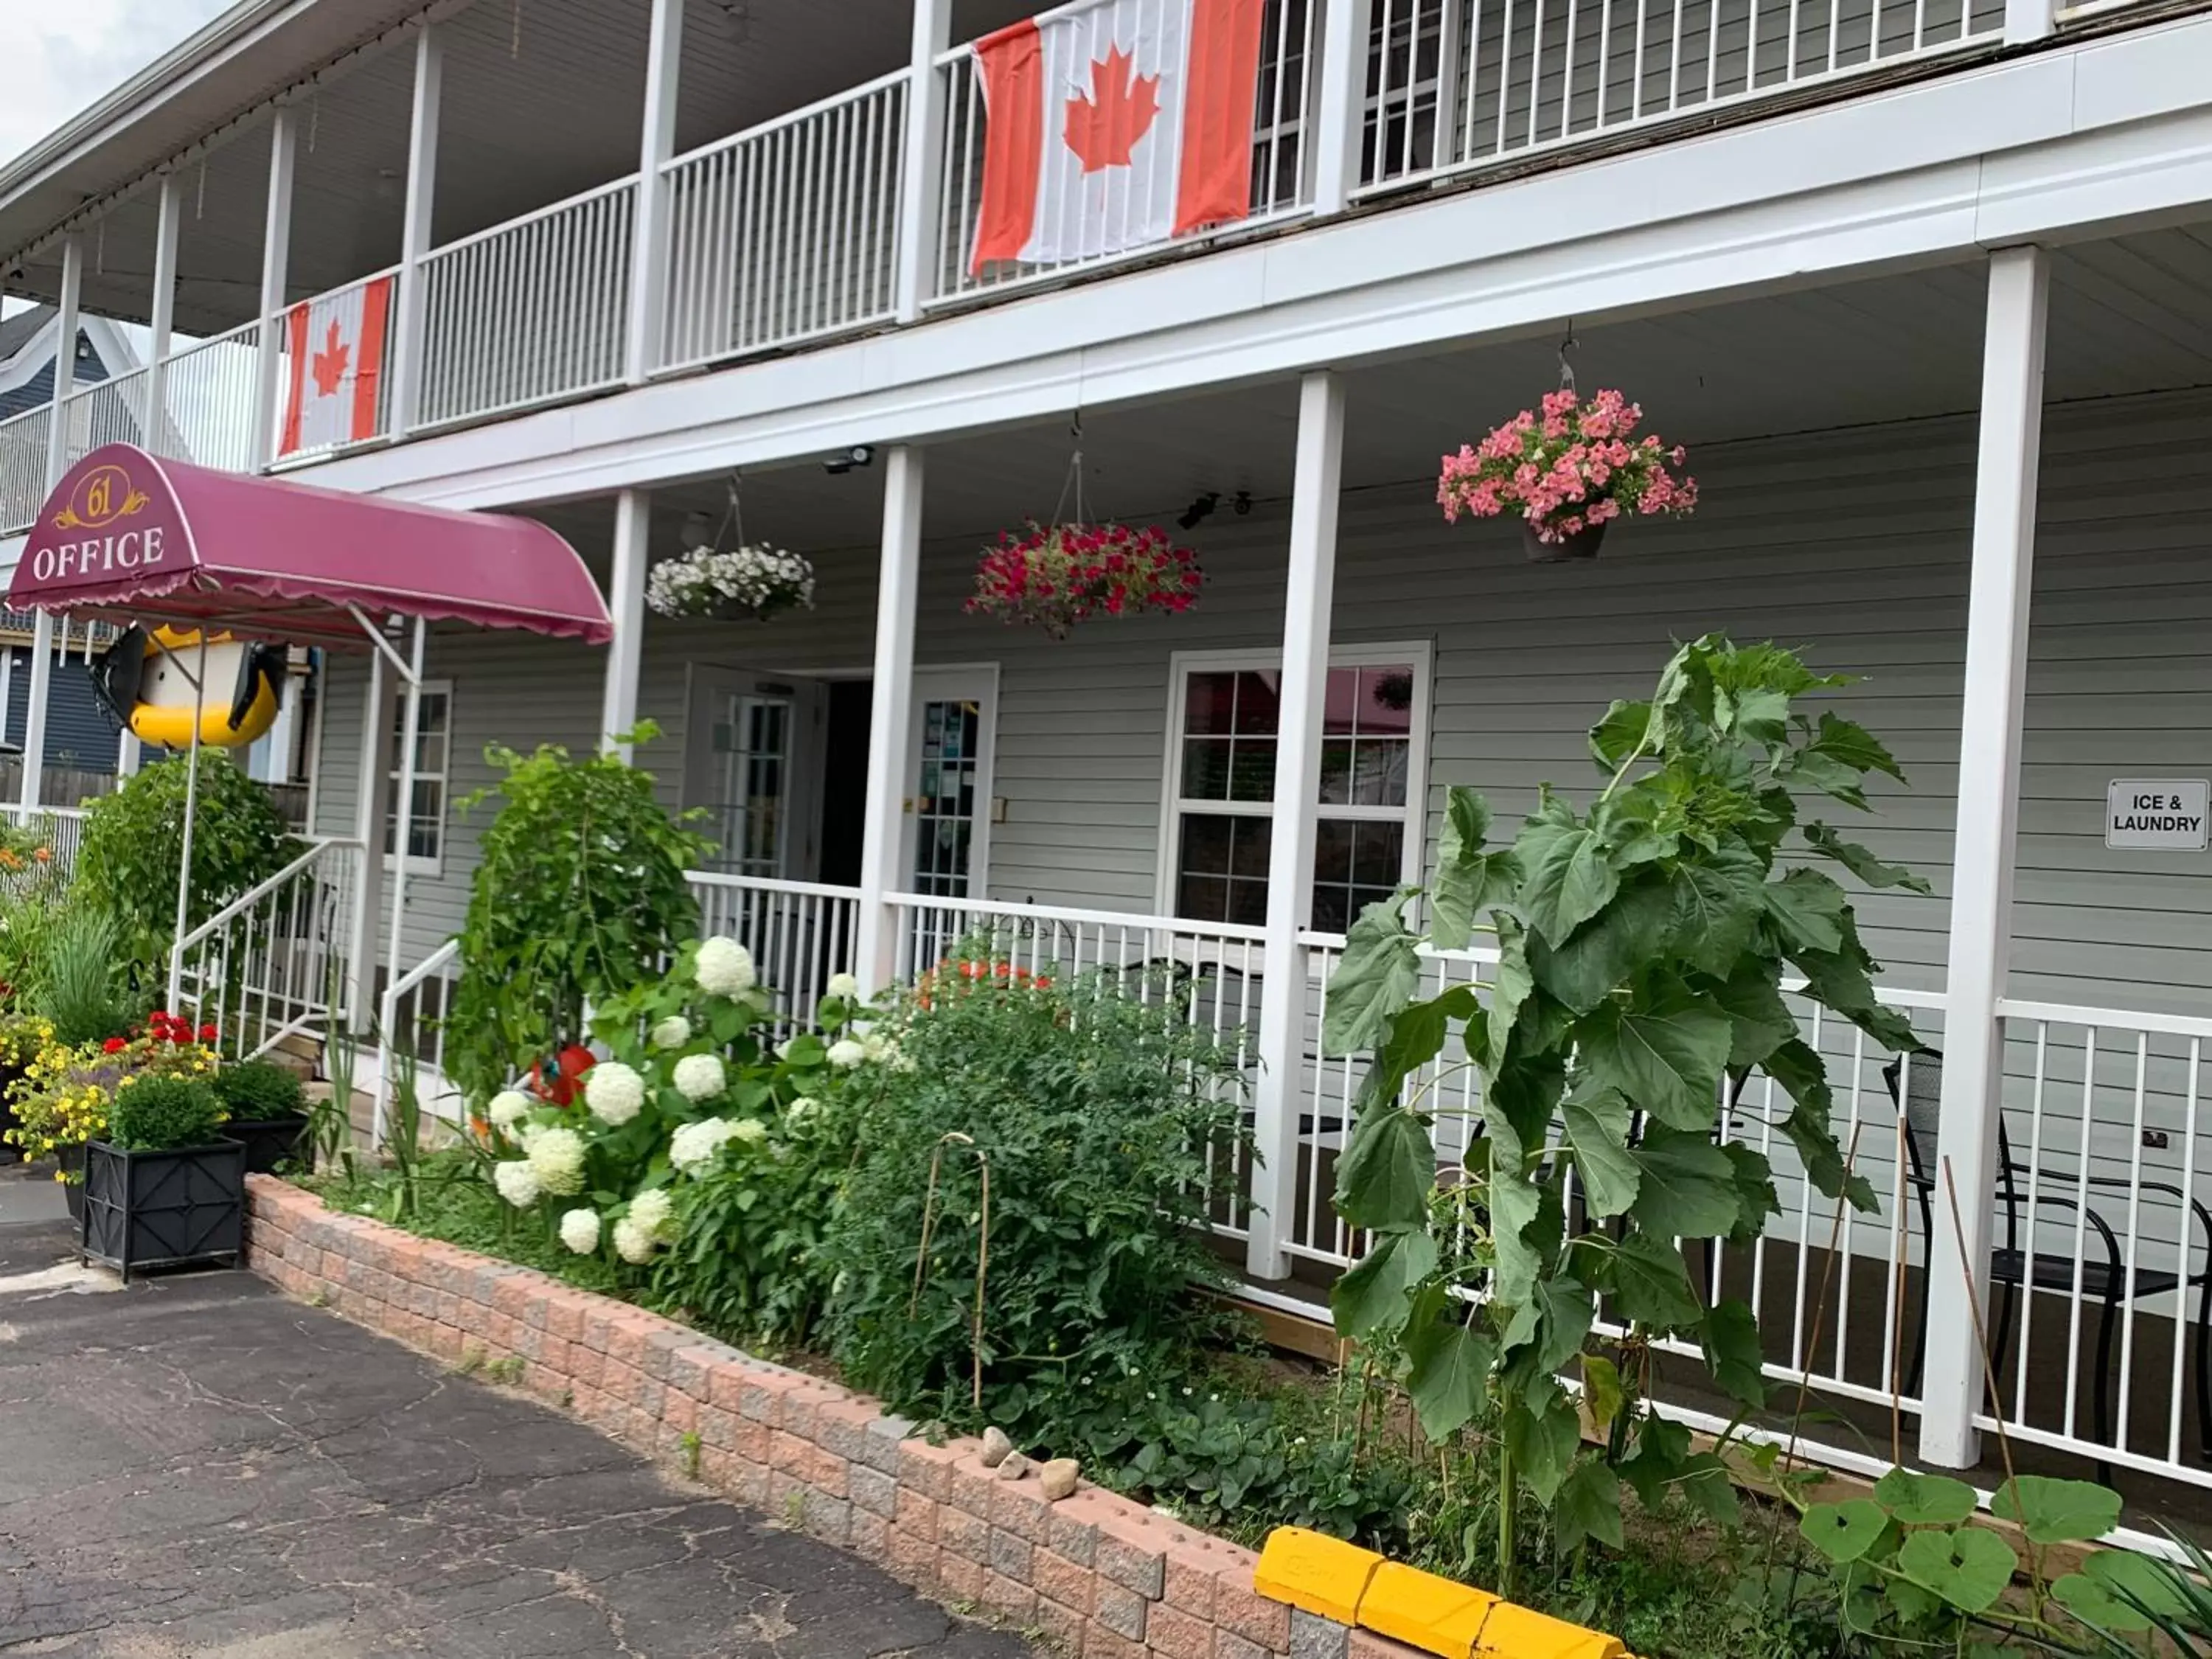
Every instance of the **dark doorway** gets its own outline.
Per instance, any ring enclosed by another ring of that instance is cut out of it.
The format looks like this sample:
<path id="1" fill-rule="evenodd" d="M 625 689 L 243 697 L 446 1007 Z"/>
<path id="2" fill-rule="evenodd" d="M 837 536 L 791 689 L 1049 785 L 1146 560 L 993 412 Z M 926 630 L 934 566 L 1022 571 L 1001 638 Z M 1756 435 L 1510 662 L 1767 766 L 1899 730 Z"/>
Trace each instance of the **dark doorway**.
<path id="1" fill-rule="evenodd" d="M 867 680 L 840 680 L 829 684 L 823 789 L 819 879 L 825 884 L 852 886 L 860 884 L 872 720 L 872 684 Z"/>

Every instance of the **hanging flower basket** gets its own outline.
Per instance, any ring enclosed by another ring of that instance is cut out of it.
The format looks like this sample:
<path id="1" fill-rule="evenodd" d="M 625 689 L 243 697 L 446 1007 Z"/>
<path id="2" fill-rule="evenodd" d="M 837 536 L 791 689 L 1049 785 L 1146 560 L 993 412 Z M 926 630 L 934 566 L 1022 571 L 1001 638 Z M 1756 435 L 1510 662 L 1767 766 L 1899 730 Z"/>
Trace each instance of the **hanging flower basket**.
<path id="1" fill-rule="evenodd" d="M 1540 415 L 1525 410 L 1475 445 L 1443 459 L 1437 498 L 1448 521 L 1456 522 L 1462 513 L 1479 517 L 1518 516 L 1525 547 L 1533 562 L 1551 562 L 1595 557 L 1609 524 L 1622 516 L 1686 516 L 1698 502 L 1695 480 L 1679 472 L 1687 456 L 1680 445 L 1668 449 L 1656 435 L 1633 436 L 1643 411 L 1616 390 L 1601 390 L 1585 404 L 1569 388 L 1545 396 Z"/>
<path id="2" fill-rule="evenodd" d="M 977 568 L 976 591 L 965 605 L 967 612 L 1040 626 L 1051 638 L 1064 639 L 1075 624 L 1100 616 L 1119 617 L 1148 611 L 1179 615 L 1194 604 L 1203 580 L 1194 550 L 1176 546 L 1164 532 L 1153 527 L 1134 528 L 1116 523 L 1039 525 L 1032 520 L 1021 536 L 1010 532 L 982 553 Z"/>
<path id="3" fill-rule="evenodd" d="M 647 577 L 646 603 L 655 613 L 666 617 L 766 620 L 785 610 L 813 608 L 815 577 L 811 563 L 801 556 L 762 545 L 741 544 L 727 551 L 703 546 L 654 566 Z"/>

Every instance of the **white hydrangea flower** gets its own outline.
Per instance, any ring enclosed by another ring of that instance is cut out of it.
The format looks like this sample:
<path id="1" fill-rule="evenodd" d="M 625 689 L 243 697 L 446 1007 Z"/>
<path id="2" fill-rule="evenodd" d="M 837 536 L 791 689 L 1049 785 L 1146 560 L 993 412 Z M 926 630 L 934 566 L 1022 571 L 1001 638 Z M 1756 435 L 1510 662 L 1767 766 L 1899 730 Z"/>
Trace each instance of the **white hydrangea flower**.
<path id="1" fill-rule="evenodd" d="M 856 977 L 849 973 L 839 973 L 832 976 L 826 986 L 826 995 L 848 1001 L 856 1000 L 860 994 L 860 987 Z"/>
<path id="2" fill-rule="evenodd" d="M 702 989 L 711 994 L 734 999 L 752 989 L 757 981 L 757 969 L 751 954 L 739 943 L 725 936 L 715 936 L 704 940 L 698 950 L 695 965 L 696 978 Z"/>
<path id="3" fill-rule="evenodd" d="M 600 1218 L 594 1211 L 586 1208 L 575 1208 L 564 1212 L 559 1222 L 559 1236 L 563 1245 L 572 1252 L 580 1255 L 592 1255 L 599 1247 L 601 1228 Z"/>
<path id="4" fill-rule="evenodd" d="M 828 1062 L 833 1066 L 848 1069 L 858 1066 L 868 1058 L 864 1043 L 847 1037 L 830 1046 L 827 1054 Z"/>
<path id="5" fill-rule="evenodd" d="M 879 1063 L 884 1060 L 891 1052 L 890 1040 L 879 1031 L 872 1030 L 862 1040 L 863 1054 L 869 1063 Z"/>
<path id="6" fill-rule="evenodd" d="M 636 1266 L 651 1262 L 658 1247 L 656 1239 L 632 1218 L 626 1217 L 614 1224 L 612 1237 L 616 1253 L 625 1261 Z"/>
<path id="7" fill-rule="evenodd" d="M 672 1165 L 688 1174 L 695 1174 L 712 1162 L 724 1144 L 732 1138 L 735 1128 L 727 1120 L 716 1118 L 680 1126 L 672 1136 L 668 1154 Z"/>
<path id="8" fill-rule="evenodd" d="M 512 1160 L 495 1163 L 493 1170 L 494 1184 L 502 1199 L 516 1208 L 526 1208 L 535 1203 L 540 1195 L 542 1186 L 540 1176 L 531 1163 L 526 1160 Z"/>
<path id="9" fill-rule="evenodd" d="M 730 1134 L 732 1138 L 747 1144 L 758 1144 L 765 1139 L 768 1133 L 767 1126 L 759 1119 L 747 1118 L 731 1125 Z"/>
<path id="10" fill-rule="evenodd" d="M 596 1065 L 585 1073 L 584 1090 L 586 1103 L 592 1115 L 611 1127 L 619 1127 L 633 1120 L 642 1108 L 645 1097 L 644 1079 L 632 1067 L 617 1061 L 606 1061 Z"/>
<path id="11" fill-rule="evenodd" d="M 690 1020 L 678 1014 L 661 1020 L 652 1030 L 650 1042 L 656 1049 L 667 1050 L 681 1048 L 692 1038 L 692 1028 Z"/>
<path id="12" fill-rule="evenodd" d="M 802 1096 L 793 1100 L 785 1109 L 785 1115 L 787 1121 L 797 1122 L 811 1114 L 818 1108 L 818 1103 L 814 1097 Z"/>
<path id="13" fill-rule="evenodd" d="M 687 1056 L 678 1060 L 674 1067 L 673 1080 L 676 1088 L 689 1100 L 697 1103 L 715 1099 L 726 1091 L 726 1080 L 723 1061 L 717 1054 L 706 1054 Z"/>
<path id="14" fill-rule="evenodd" d="M 532 1139 L 526 1152 L 527 1167 L 535 1174 L 542 1191 L 558 1196 L 569 1196 L 582 1189 L 586 1151 L 582 1138 L 573 1129 L 550 1126 Z"/>
<path id="15" fill-rule="evenodd" d="M 638 1194 L 629 1206 L 629 1217 L 656 1240 L 668 1239 L 673 1230 L 673 1202 L 667 1189 L 656 1188 Z"/>
<path id="16" fill-rule="evenodd" d="M 511 1131 L 529 1112 L 532 1103 L 528 1097 L 519 1091 L 509 1090 L 495 1094 L 488 1104 L 487 1115 L 492 1125 L 502 1132 Z"/>

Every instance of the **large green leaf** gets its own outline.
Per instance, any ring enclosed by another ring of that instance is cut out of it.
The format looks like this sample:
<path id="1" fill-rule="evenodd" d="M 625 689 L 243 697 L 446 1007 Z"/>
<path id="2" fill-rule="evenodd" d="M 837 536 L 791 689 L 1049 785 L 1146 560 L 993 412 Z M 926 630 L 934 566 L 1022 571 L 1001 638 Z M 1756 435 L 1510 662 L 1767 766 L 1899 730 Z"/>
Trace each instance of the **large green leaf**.
<path id="1" fill-rule="evenodd" d="M 2154 1628 L 2152 1618 L 2132 1601 L 2084 1572 L 2063 1575 L 2051 1585 L 2052 1597 L 2075 1616 L 2094 1630 L 2115 1636 L 2143 1632 Z"/>
<path id="2" fill-rule="evenodd" d="M 1609 776 L 1619 770 L 1643 743 L 1651 726 L 1652 710 L 1650 703 L 1613 701 L 1603 718 L 1591 729 L 1589 737 L 1590 752 L 1601 770 Z"/>
<path id="3" fill-rule="evenodd" d="M 1978 1501 L 1972 1488 L 1956 1479 L 1899 1468 L 1884 1475 L 1873 1488 L 1873 1498 L 1904 1526 L 1954 1526 L 1975 1514 Z"/>
<path id="4" fill-rule="evenodd" d="M 1701 860 L 1686 860 L 1677 866 L 1674 878 L 1674 940 L 1676 951 L 1698 970 L 1719 977 L 1729 975 L 1748 945 L 1763 909 L 1766 869 L 1759 857 L 1738 842 L 1729 841 Z"/>
<path id="5" fill-rule="evenodd" d="M 1632 1115 L 1626 1099 L 1613 1091 L 1598 1091 L 1587 1098 L 1571 1100 L 1564 1109 L 1565 1137 L 1575 1160 L 1583 1199 L 1593 1218 L 1603 1220 L 1625 1212 L 1636 1198 L 1641 1174 L 1639 1163 L 1626 1144 Z"/>
<path id="6" fill-rule="evenodd" d="M 1846 906 L 1844 949 L 1832 952 L 1798 948 L 1789 950 L 1790 958 L 1807 977 L 1808 994 L 1895 1052 L 1917 1052 L 1924 1048 L 1906 1017 L 1881 1005 L 1875 997 L 1870 975 L 1875 968 L 1858 942 L 1854 922 Z"/>
<path id="7" fill-rule="evenodd" d="M 1863 775 L 1846 763 L 1818 749 L 1801 748 L 1791 751 L 1776 768 L 1776 775 L 1796 790 L 1809 789 L 1830 796 L 1861 811 L 1869 810 L 1863 788 Z"/>
<path id="8" fill-rule="evenodd" d="M 1899 782 L 1905 781 L 1905 775 L 1887 749 L 1861 725 L 1828 711 L 1823 711 L 1811 748 L 1843 763 L 1861 775 L 1879 770 Z"/>
<path id="9" fill-rule="evenodd" d="M 1744 1070 L 1760 1065 L 1778 1047 L 1799 1035 L 1796 1019 L 1783 1000 L 1774 971 L 1759 957 L 1748 957 L 1741 960 L 1726 981 L 1707 981 L 1704 989 L 1731 1021 L 1731 1047 L 1728 1064 L 1731 1069 Z"/>
<path id="10" fill-rule="evenodd" d="M 1595 830 L 1578 820 L 1565 801 L 1547 794 L 1538 810 L 1526 823 L 1516 847 L 1524 875 L 1518 902 L 1531 927 L 1548 942 L 1557 946 L 1611 901 L 1619 887 L 1619 873 Z"/>
<path id="11" fill-rule="evenodd" d="M 1976 1526 L 1951 1529 L 1931 1529 L 1908 1533 L 1899 1547 L 1896 1564 L 1902 1573 L 1954 1607 L 1970 1614 L 1983 1613 L 1994 1605 L 2009 1586 L 2020 1564 L 2013 1549 L 1990 1531 Z"/>
<path id="12" fill-rule="evenodd" d="M 1820 872 L 1797 868 L 1779 880 L 1763 884 L 1760 896 L 1767 913 L 1777 925 L 1787 949 L 1834 952 L 1842 948 L 1847 896 L 1833 880 Z"/>
<path id="13" fill-rule="evenodd" d="M 1626 1403 L 1626 1390 L 1616 1364 L 1603 1356 L 1585 1353 L 1581 1356 L 1583 1405 L 1600 1436 L 1607 1434 Z"/>
<path id="14" fill-rule="evenodd" d="M 1407 1003 L 1419 982 L 1419 962 L 1415 939 L 1406 928 L 1402 911 L 1412 892 L 1406 889 L 1388 900 L 1368 905 L 1350 928 L 1344 953 L 1328 985 L 1322 1040 L 1325 1053 L 1331 1055 L 1350 1054 L 1370 1047 L 1381 1038 L 1389 1018 Z"/>
<path id="15" fill-rule="evenodd" d="M 1601 1460 L 1591 1457 L 1577 1464 L 1560 1486 L 1553 1510 L 1557 1549 L 1565 1554 L 1593 1538 L 1619 1550 L 1624 1544 L 1618 1475 Z"/>
<path id="16" fill-rule="evenodd" d="M 2080 1573 L 2066 1575 L 2052 1585 L 2053 1595 L 2069 1609 L 2096 1628 L 2112 1632 L 2136 1632 L 2151 1628 L 2154 1620 L 2197 1621 L 2179 1569 L 2122 1548 L 2094 1552 L 2084 1559 Z M 2194 1599 L 2202 1603 L 2201 1589 Z"/>
<path id="17" fill-rule="evenodd" d="M 1396 1108 L 1364 1117 L 1356 1127 L 1352 1144 L 1336 1168 L 1335 1208 L 1352 1225 L 1382 1231 L 1402 1231 L 1426 1225 L 1428 1198 L 1435 1182 L 1435 1153 L 1427 1122 L 1415 1114 Z"/>
<path id="18" fill-rule="evenodd" d="M 1556 1275 L 1539 1281 L 1534 1287 L 1529 1300 L 1517 1310 L 1499 1345 L 1500 1357 L 1510 1357 L 1520 1370 L 1529 1376 L 1554 1373 L 1580 1351 L 1595 1318 L 1595 1300 L 1589 1288 L 1571 1279 Z"/>
<path id="19" fill-rule="evenodd" d="M 1475 921 L 1485 909 L 1507 900 L 1520 881 L 1521 871 L 1510 850 L 1485 850 L 1492 815 L 1483 796 L 1460 785 L 1448 788 L 1444 823 L 1438 839 L 1438 862 L 1428 897 L 1431 942 L 1443 950 L 1463 949 L 1470 940 Z"/>
<path id="20" fill-rule="evenodd" d="M 1900 888 L 1923 896 L 1933 893 L 1929 882 L 1903 866 L 1884 863 L 1862 845 L 1844 841 L 1826 824 L 1816 822 L 1804 825 L 1804 837 L 1816 851 L 1842 865 L 1868 886 L 1877 889 Z"/>
<path id="21" fill-rule="evenodd" d="M 1478 994 L 1472 986 L 1461 986 L 1425 1000 L 1408 1004 L 1388 1019 L 1363 1091 L 1362 1110 L 1370 1104 L 1393 1104 L 1405 1079 L 1442 1053 L 1450 1021 L 1478 1018 L 1481 1012 Z"/>
<path id="22" fill-rule="evenodd" d="M 1723 1143 L 1719 1149 L 1730 1163 L 1740 1206 L 1737 1224 L 1730 1237 L 1741 1242 L 1749 1242 L 1763 1230 L 1767 1217 L 1781 1213 L 1780 1200 L 1772 1179 L 1771 1164 L 1763 1153 L 1738 1141 Z"/>
<path id="23" fill-rule="evenodd" d="M 1854 1207 L 1869 1213 L 1879 1210 L 1879 1202 L 1869 1181 L 1849 1170 L 1830 1125 L 1833 1101 L 1823 1059 L 1802 1040 L 1795 1038 L 1778 1048 L 1764 1063 L 1767 1073 L 1796 1103 L 1781 1124 L 1808 1176 L 1818 1190 L 1829 1197 L 1847 1196 Z"/>
<path id="24" fill-rule="evenodd" d="M 1330 1297 L 1336 1331 L 1346 1339 L 1393 1335 L 1403 1328 L 1409 1316 L 1411 1291 L 1436 1271 L 1439 1255 L 1432 1235 L 1425 1230 L 1382 1235 L 1366 1255 L 1334 1282 Z"/>
<path id="25" fill-rule="evenodd" d="M 1545 1378 L 1522 1400 L 1509 1404 L 1504 1419 L 1505 1440 L 1520 1477 L 1547 1507 L 1551 1505 L 1566 1478 L 1580 1444 L 1580 1414 L 1553 1382 Z"/>
<path id="26" fill-rule="evenodd" d="M 1658 1332 L 1695 1327 L 1704 1313 L 1679 1250 L 1670 1243 L 1634 1232 L 1606 1254 L 1603 1286 L 1620 1317 Z"/>
<path id="27" fill-rule="evenodd" d="M 1673 1127 L 1692 1130 L 1710 1129 L 1717 1107 L 1719 1080 L 1733 1045 L 1733 1031 L 1729 1019 L 1710 999 L 1695 994 L 1676 981 L 1659 983 L 1650 998 L 1629 1007 L 1611 1002 L 1577 1024 L 1583 1063 L 1599 1085 L 1617 1089 L 1633 1104 Z"/>
<path id="28" fill-rule="evenodd" d="M 1637 1197 L 1630 1212 L 1641 1229 L 1662 1239 L 1723 1237 L 1735 1231 L 1741 1211 L 1733 1167 L 1726 1155 L 1705 1134 L 1673 1130 L 1656 1123 L 1649 1127 L 1642 1146 L 1632 1154 L 1639 1170 Z"/>
<path id="29" fill-rule="evenodd" d="M 1537 1183 L 1510 1171 L 1501 1175 L 1494 1171 L 1487 1193 L 1490 1204 L 1496 1261 L 1494 1295 L 1504 1306 L 1517 1306 L 1528 1300 L 1555 1249 L 1564 1225 L 1557 1187 Z"/>
<path id="30" fill-rule="evenodd" d="M 1990 1509 L 1997 1517 L 2019 1522 L 2031 1542 L 2039 1545 L 2095 1540 L 2118 1526 L 2122 1504 L 2121 1496 L 2107 1487 L 2085 1481 L 2028 1475 L 2008 1480 L 1994 1492 Z"/>
<path id="31" fill-rule="evenodd" d="M 1645 1510 L 1656 1510 L 1664 1501 L 1668 1487 L 1680 1478 L 1690 1456 L 1691 1437 L 1687 1427 L 1653 1414 L 1645 1414 L 1636 1426 L 1636 1454 L 1619 1467 L 1621 1476 L 1632 1486 Z"/>
<path id="32" fill-rule="evenodd" d="M 1587 1013 L 1656 953 L 1675 921 L 1675 890 L 1662 872 L 1649 869 L 1627 880 L 1607 906 L 1562 944 L 1551 946 L 1540 936 L 1529 941 L 1528 961 L 1538 985 L 1577 1014 Z"/>
<path id="33" fill-rule="evenodd" d="M 1766 1381 L 1763 1370 L 1763 1356 L 1755 1316 L 1747 1304 L 1731 1298 L 1717 1304 L 1705 1316 L 1700 1341 L 1707 1366 L 1721 1388 L 1739 1403 L 1756 1408 L 1765 1406 Z"/>
<path id="34" fill-rule="evenodd" d="M 1488 1050 L 1492 1068 L 1506 1064 L 1521 1008 L 1536 987 L 1528 962 L 1526 931 L 1516 918 L 1501 914 L 1498 918 L 1500 958 L 1494 969 L 1488 1003 Z"/>
<path id="35" fill-rule="evenodd" d="M 1468 1324 L 1468 1309 L 1455 1303 L 1408 1333 L 1404 1346 L 1409 1368 L 1406 1386 L 1424 1432 L 1432 1440 L 1443 1440 L 1480 1415 L 1497 1351 L 1493 1340 Z"/>
<path id="36" fill-rule="evenodd" d="M 1892 1525 L 1887 1510 L 1869 1499 L 1860 1498 L 1837 1503 L 1816 1503 L 1808 1507 L 1800 1519 L 1800 1533 L 1828 1560 L 1839 1565 L 1864 1559 L 1883 1539 Z"/>

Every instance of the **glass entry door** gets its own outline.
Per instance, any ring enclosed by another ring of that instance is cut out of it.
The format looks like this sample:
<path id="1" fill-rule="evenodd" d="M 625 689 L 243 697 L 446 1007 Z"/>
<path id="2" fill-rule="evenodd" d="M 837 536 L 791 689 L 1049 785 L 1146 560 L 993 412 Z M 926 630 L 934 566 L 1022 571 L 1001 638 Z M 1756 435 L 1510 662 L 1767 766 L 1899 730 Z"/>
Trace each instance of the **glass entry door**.
<path id="1" fill-rule="evenodd" d="M 909 763 L 905 866 L 913 893 L 957 901 L 985 892 L 991 810 L 997 685 L 995 668 L 970 669 L 918 671 L 915 678 L 914 713 L 908 747 Z"/>
<path id="2" fill-rule="evenodd" d="M 684 805 L 707 811 L 698 828 L 717 845 L 706 867 L 721 873 L 771 878 L 811 879 L 819 858 L 819 809 L 824 689 L 818 681 L 694 665 L 690 696 Z"/>

